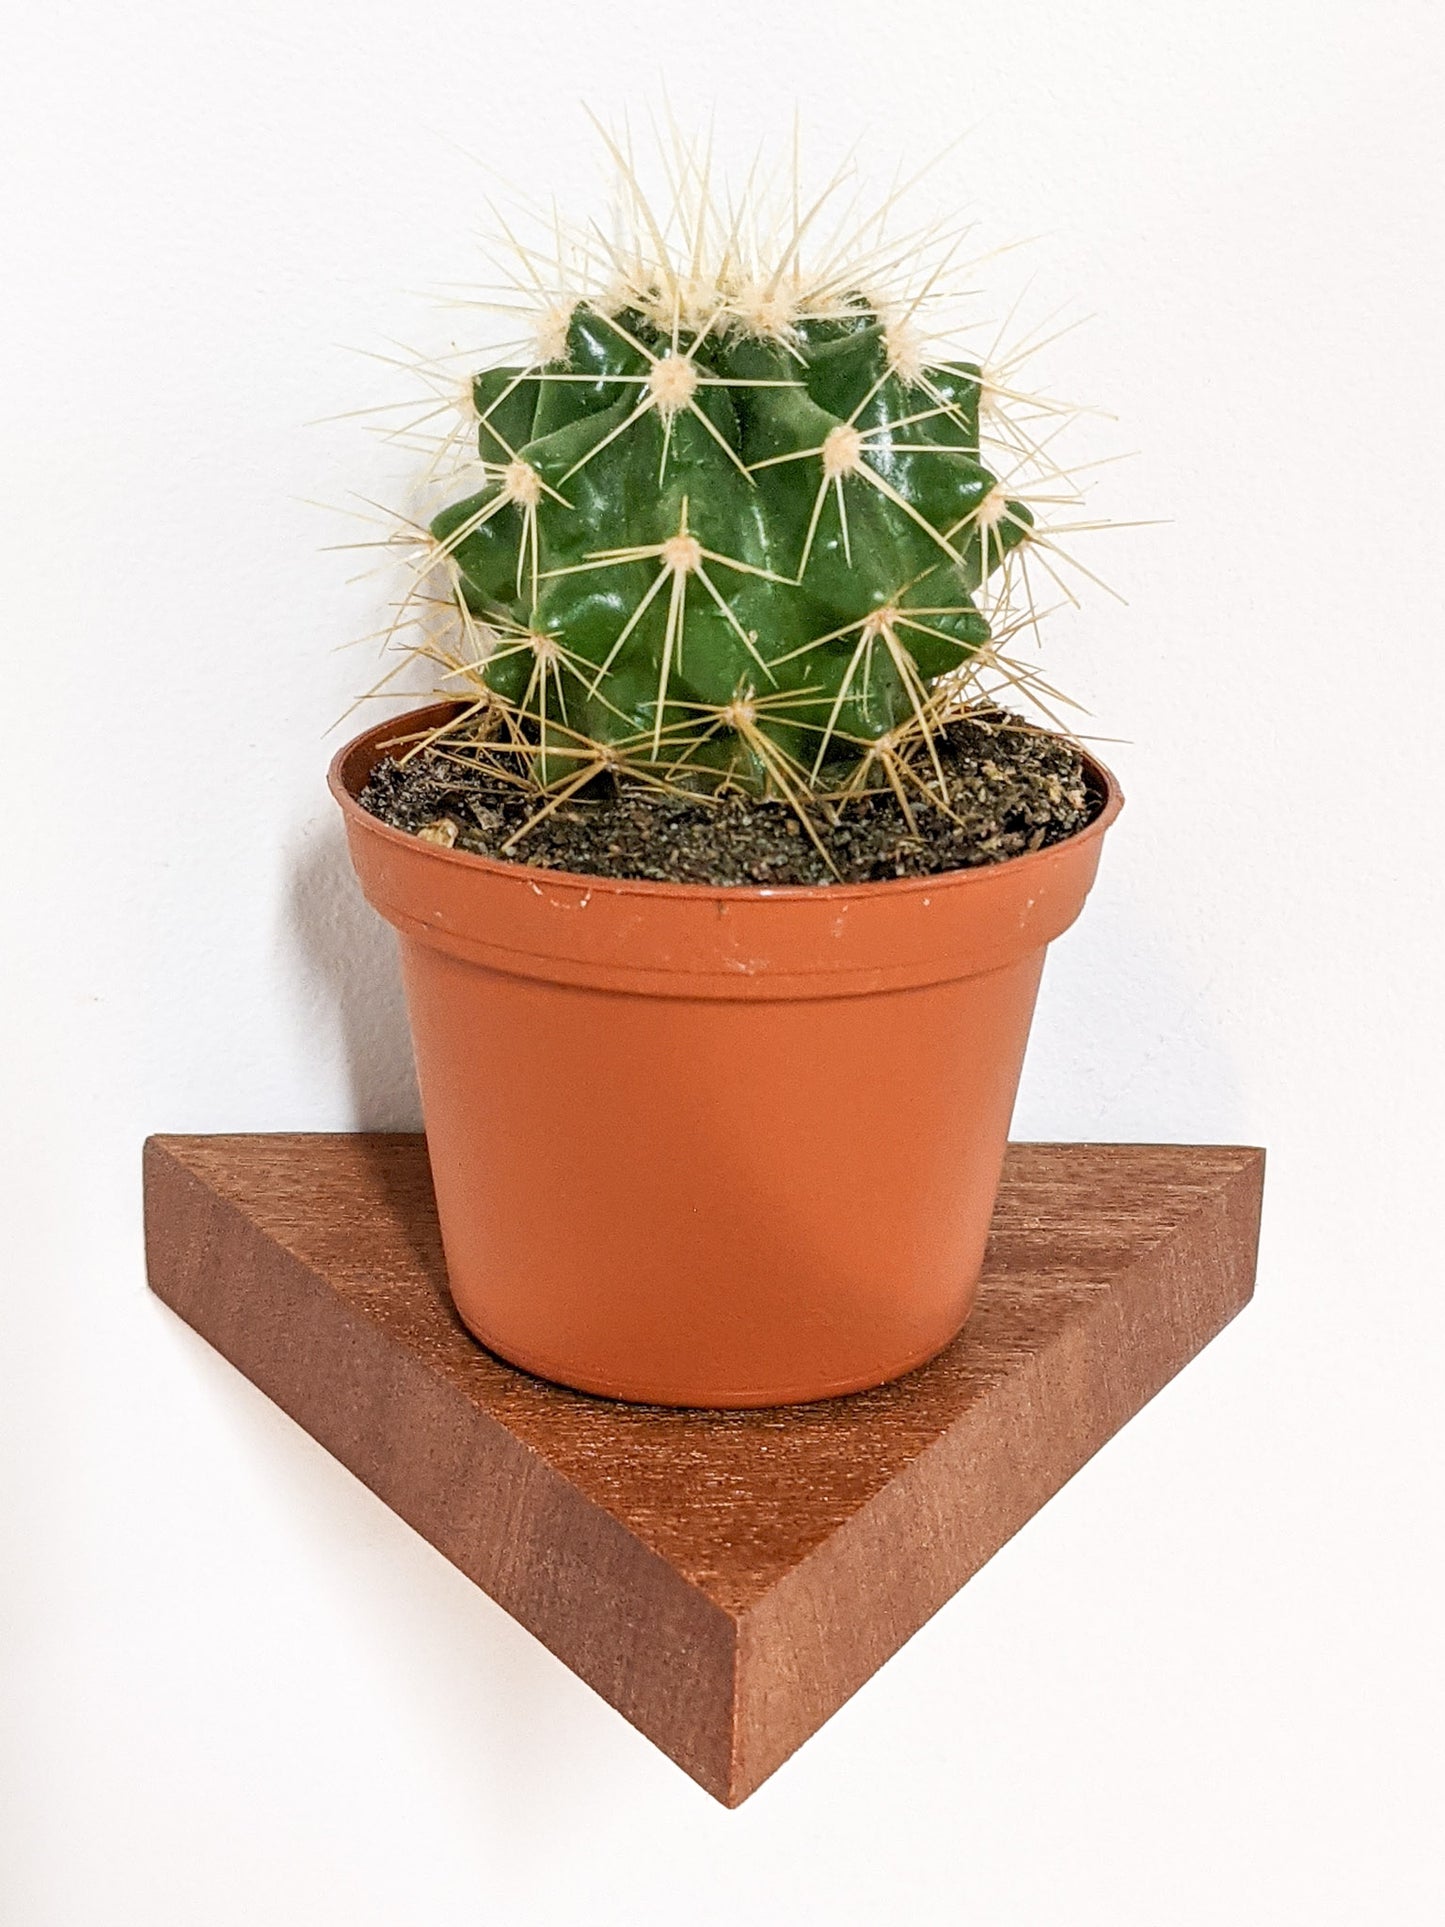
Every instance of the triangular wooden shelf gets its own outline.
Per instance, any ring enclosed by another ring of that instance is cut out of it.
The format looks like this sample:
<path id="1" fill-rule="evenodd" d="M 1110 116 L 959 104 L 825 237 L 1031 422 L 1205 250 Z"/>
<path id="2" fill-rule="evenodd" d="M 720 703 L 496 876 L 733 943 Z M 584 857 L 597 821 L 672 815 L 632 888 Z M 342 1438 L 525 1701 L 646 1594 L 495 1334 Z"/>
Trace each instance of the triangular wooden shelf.
<path id="1" fill-rule="evenodd" d="M 979 1304 L 963 1334 L 941 1357 L 892 1387 L 831 1402 L 758 1413 L 693 1413 L 623 1405 L 570 1393 L 508 1368 L 472 1341 L 449 1307 L 423 1138 L 393 1134 L 156 1137 L 146 1147 L 146 1214 L 149 1273 L 153 1290 L 399 1514 L 718 1799 L 735 1806 L 784 1761 L 1248 1301 L 1253 1287 L 1264 1153 L 1232 1147 L 1020 1144 L 1010 1147 Z"/>

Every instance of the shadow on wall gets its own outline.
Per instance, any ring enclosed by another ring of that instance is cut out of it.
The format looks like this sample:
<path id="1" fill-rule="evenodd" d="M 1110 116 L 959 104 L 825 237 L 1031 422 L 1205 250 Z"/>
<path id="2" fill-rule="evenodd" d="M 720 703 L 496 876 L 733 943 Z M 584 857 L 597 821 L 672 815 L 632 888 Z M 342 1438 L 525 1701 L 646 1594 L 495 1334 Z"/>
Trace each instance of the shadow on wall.
<path id="1" fill-rule="evenodd" d="M 1193 906 L 1162 899 L 1146 871 L 1132 874 L 1106 856 L 1100 879 L 1082 918 L 1049 955 L 1011 1134 L 1019 1138 L 1162 1142 L 1250 1142 L 1262 1125 L 1230 1044 L 1231 1008 L 1239 1002 L 1238 961 L 1214 936 Z"/>
<path id="2" fill-rule="evenodd" d="M 419 1130 L 421 1117 L 395 939 L 391 930 L 365 901 L 351 867 L 340 821 L 321 821 L 309 827 L 291 865 L 287 891 L 287 937 L 300 971 L 302 1019 L 313 1041 L 330 1035 L 341 1056 L 351 1099 L 347 1128 L 363 1130 Z"/>

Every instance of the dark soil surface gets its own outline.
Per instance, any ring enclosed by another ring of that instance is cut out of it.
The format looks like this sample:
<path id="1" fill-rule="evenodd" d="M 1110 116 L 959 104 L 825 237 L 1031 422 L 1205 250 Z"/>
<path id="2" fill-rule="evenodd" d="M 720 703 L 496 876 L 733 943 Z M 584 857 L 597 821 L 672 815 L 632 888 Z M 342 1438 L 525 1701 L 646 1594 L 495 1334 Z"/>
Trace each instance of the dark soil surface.
<path id="1" fill-rule="evenodd" d="M 693 801 L 600 779 L 593 791 L 575 796 L 527 829 L 504 855 L 527 865 L 590 875 L 729 886 L 852 883 L 934 874 L 1001 861 L 1057 842 L 1081 829 L 1097 814 L 1103 799 L 1090 789 L 1080 748 L 1069 738 L 1039 730 L 999 710 L 953 723 L 937 747 L 950 798 L 948 814 L 910 788 L 913 826 L 891 791 L 813 809 L 810 820 L 837 873 L 829 868 L 790 805 L 737 796 Z M 437 748 L 401 764 L 389 759 L 377 765 L 359 801 L 384 822 L 444 845 L 494 857 L 539 808 L 539 799 Z"/>

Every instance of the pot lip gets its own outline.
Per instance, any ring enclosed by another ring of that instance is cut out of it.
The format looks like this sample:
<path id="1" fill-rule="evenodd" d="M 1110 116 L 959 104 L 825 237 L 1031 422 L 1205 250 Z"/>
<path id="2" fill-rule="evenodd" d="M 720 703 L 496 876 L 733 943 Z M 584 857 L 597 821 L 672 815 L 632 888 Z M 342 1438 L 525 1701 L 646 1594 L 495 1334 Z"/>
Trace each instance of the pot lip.
<path id="1" fill-rule="evenodd" d="M 326 783 L 350 825 L 421 860 L 461 867 L 462 871 L 534 885 L 558 886 L 644 899 L 710 902 L 837 902 L 879 899 L 982 884 L 1004 872 L 1018 874 L 1101 838 L 1120 813 L 1125 799 L 1117 778 L 1102 762 L 1080 746 L 1091 777 L 1104 796 L 1103 806 L 1089 824 L 1058 842 L 1002 861 L 914 877 L 891 878 L 861 883 L 750 885 L 679 883 L 560 870 L 446 848 L 389 825 L 365 810 L 344 779 L 344 765 L 368 740 L 455 704 L 434 701 L 403 712 L 358 734 L 338 749 L 329 765 Z"/>

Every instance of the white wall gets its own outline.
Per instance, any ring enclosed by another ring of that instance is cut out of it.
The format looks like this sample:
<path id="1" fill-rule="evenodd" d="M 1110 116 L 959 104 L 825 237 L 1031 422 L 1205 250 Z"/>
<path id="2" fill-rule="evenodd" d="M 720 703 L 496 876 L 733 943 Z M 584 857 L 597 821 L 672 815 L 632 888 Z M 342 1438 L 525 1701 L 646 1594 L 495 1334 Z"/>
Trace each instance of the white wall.
<path id="1" fill-rule="evenodd" d="M 998 1924 L 1426 1923 L 1440 1917 L 1440 1137 L 1441 25 L 1425 1 L 965 6 L 950 0 L 741 0 L 708 8 L 265 1 L 242 8 L 51 3 L 12 25 L 4 91 L 4 692 L 13 706 L 5 780 L 6 1245 L 0 1918 L 19 1927 L 890 1921 Z M 954 173 L 992 240 L 1030 234 L 1036 303 L 1098 316 L 1049 357 L 1060 387 L 1114 409 L 1098 447 L 1142 450 L 1107 482 L 1113 513 L 1170 519 L 1096 542 L 1089 557 L 1128 593 L 1056 625 L 1050 668 L 1092 707 L 1131 798 L 1085 921 L 1052 960 L 1019 1115 L 1020 1135 L 1263 1141 L 1272 1155 L 1259 1302 L 743 1810 L 725 1814 L 144 1293 L 137 1148 L 146 1130 L 345 1128 L 415 1115 L 391 953 L 349 884 L 322 779 L 328 728 L 368 666 L 334 646 L 377 623 L 375 584 L 345 585 L 344 527 L 303 503 L 386 487 L 387 456 L 353 428 L 300 426 L 388 393 L 382 371 L 337 349 L 446 335 L 415 291 L 465 277 L 486 178 L 456 150 L 586 205 L 596 151 L 577 97 L 612 115 L 665 79 L 681 111 L 712 101 L 738 149 L 800 102 L 827 147 L 866 129 L 885 167 L 973 127 Z"/>

